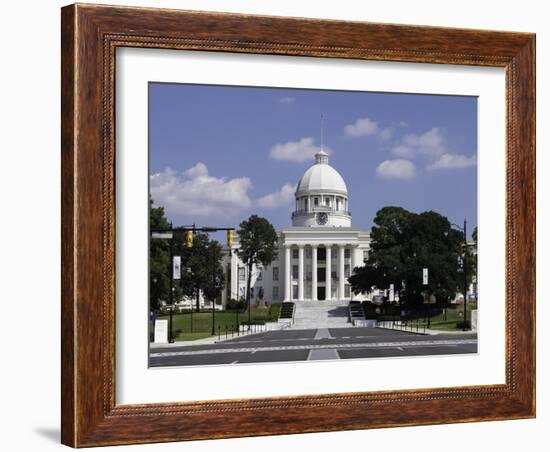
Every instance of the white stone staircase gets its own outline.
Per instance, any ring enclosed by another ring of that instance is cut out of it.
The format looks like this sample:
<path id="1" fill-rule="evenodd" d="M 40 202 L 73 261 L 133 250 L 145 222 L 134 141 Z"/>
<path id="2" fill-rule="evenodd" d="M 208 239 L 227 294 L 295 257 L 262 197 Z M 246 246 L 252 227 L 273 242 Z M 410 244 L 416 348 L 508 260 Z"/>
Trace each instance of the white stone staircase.
<path id="1" fill-rule="evenodd" d="M 303 302 L 297 301 L 294 319 L 293 329 L 335 328 L 353 327 L 349 320 L 349 313 L 348 302 L 344 300 L 333 300 L 329 301 L 311 301 Z"/>

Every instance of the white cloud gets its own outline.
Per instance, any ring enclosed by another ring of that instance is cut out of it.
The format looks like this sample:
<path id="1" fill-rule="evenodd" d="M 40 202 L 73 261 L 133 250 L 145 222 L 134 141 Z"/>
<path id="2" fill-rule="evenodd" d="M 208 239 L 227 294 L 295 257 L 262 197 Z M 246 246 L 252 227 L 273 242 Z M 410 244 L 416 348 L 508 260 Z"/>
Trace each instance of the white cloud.
<path id="1" fill-rule="evenodd" d="M 283 104 L 292 104 L 294 103 L 296 99 L 293 97 L 283 97 L 279 99 L 279 102 Z"/>
<path id="2" fill-rule="evenodd" d="M 344 128 L 345 135 L 351 137 L 361 137 L 375 135 L 378 131 L 378 123 L 374 121 L 367 117 L 365 117 L 357 120 L 355 123 L 347 125 Z"/>
<path id="3" fill-rule="evenodd" d="M 397 156 L 402 157 L 412 158 L 416 156 L 422 156 L 430 158 L 436 158 L 446 153 L 447 151 L 444 131 L 440 128 L 435 127 L 422 134 L 408 134 L 404 136 L 399 144 L 392 149 L 392 153 Z"/>
<path id="4" fill-rule="evenodd" d="M 261 207 L 268 208 L 275 208 L 286 204 L 291 205 L 293 201 L 296 188 L 295 185 L 287 183 L 277 192 L 271 193 L 261 197 L 257 200 L 257 204 Z"/>
<path id="5" fill-rule="evenodd" d="M 252 202 L 248 195 L 248 191 L 253 187 L 249 178 L 245 177 L 230 179 L 224 177 L 218 178 L 209 175 L 207 166 L 200 162 L 178 175 L 172 168 L 167 168 L 162 172 L 150 175 L 150 189 L 151 195 L 156 205 L 164 206 L 169 215 L 176 215 L 185 214 L 188 218 L 213 216 L 218 218 L 239 213 L 251 206 Z"/>
<path id="6" fill-rule="evenodd" d="M 476 164 L 476 158 L 475 154 L 469 157 L 459 154 L 447 154 L 449 153 L 441 155 L 437 160 L 430 164 L 426 167 L 428 171 L 432 171 L 444 169 L 461 169 L 477 165 Z"/>
<path id="7" fill-rule="evenodd" d="M 378 139 L 382 141 L 386 141 L 390 140 L 393 136 L 394 132 L 394 129 L 390 127 L 387 127 L 380 131 L 380 132 L 378 135 Z"/>
<path id="8" fill-rule="evenodd" d="M 399 157 L 406 158 L 412 158 L 416 155 L 415 151 L 416 150 L 411 147 L 404 145 L 400 144 L 402 145 L 398 145 L 392 149 L 392 153 L 397 156 Z"/>
<path id="9" fill-rule="evenodd" d="M 376 172 L 379 177 L 386 179 L 397 179 L 408 180 L 414 178 L 416 171 L 415 165 L 411 161 L 400 159 L 394 160 L 388 160 L 384 161 L 377 167 Z"/>
<path id="10" fill-rule="evenodd" d="M 315 154 L 321 150 L 321 148 L 314 143 L 314 139 L 310 137 L 300 138 L 299 141 L 283 143 L 284 144 L 277 144 L 272 147 L 270 151 L 270 157 L 276 160 L 284 160 L 298 162 L 306 161 L 313 159 Z M 332 153 L 331 149 L 325 146 L 322 149 L 330 155 Z"/>

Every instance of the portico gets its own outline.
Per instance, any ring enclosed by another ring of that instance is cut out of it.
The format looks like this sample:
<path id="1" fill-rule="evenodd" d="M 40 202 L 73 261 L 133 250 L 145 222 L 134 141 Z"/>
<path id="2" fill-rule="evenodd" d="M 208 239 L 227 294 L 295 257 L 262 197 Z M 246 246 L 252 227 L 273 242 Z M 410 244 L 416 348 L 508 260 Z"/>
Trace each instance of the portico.
<path id="1" fill-rule="evenodd" d="M 310 237 L 315 231 L 301 231 L 304 236 L 302 241 L 293 240 L 284 244 L 285 262 L 285 271 L 284 275 L 285 285 L 284 301 L 321 301 L 348 300 L 352 299 L 351 289 L 348 282 L 348 278 L 357 263 L 358 244 L 357 239 L 352 241 L 336 243 L 326 242 L 312 242 Z M 292 231 L 290 235 L 297 235 L 297 231 Z M 353 235 L 355 231 L 345 231 Z"/>

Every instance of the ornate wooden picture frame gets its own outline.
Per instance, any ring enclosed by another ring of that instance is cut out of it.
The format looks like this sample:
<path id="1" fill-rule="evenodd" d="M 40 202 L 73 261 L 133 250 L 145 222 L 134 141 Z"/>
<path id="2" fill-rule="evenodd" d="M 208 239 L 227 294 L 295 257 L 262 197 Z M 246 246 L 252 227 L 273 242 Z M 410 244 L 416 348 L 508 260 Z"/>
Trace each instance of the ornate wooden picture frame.
<path id="1" fill-rule="evenodd" d="M 534 34 L 320 20 L 86 5 L 76 5 L 62 8 L 62 414 L 62 443 L 76 447 L 236 437 L 524 418 L 535 417 L 535 38 Z M 506 71 L 506 382 L 498 385 L 312 395 L 198 402 L 175 401 L 171 403 L 136 405 L 117 405 L 115 401 L 115 95 L 115 50 L 120 47 L 135 47 L 299 56 L 501 67 Z"/>

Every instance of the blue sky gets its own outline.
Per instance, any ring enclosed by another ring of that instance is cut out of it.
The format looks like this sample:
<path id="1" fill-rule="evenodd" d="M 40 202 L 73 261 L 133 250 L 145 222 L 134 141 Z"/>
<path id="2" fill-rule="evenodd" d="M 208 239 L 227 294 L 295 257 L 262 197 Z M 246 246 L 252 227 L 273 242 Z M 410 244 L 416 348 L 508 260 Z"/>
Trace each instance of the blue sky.
<path id="1" fill-rule="evenodd" d="M 241 87 L 149 83 L 150 190 L 156 205 L 163 205 L 173 225 L 190 224 L 234 227 L 254 212 L 269 219 L 277 229 L 291 225 L 290 214 L 294 205 L 293 190 L 304 171 L 314 163 L 313 154 L 320 148 L 320 116 L 324 116 L 324 149 L 330 153 L 329 163 L 342 175 L 348 187 L 352 226 L 369 229 L 377 210 L 388 205 L 398 205 L 415 212 L 434 210 L 447 216 L 451 222 L 460 224 L 467 217 L 470 231 L 477 223 L 477 101 L 476 97 Z"/>

